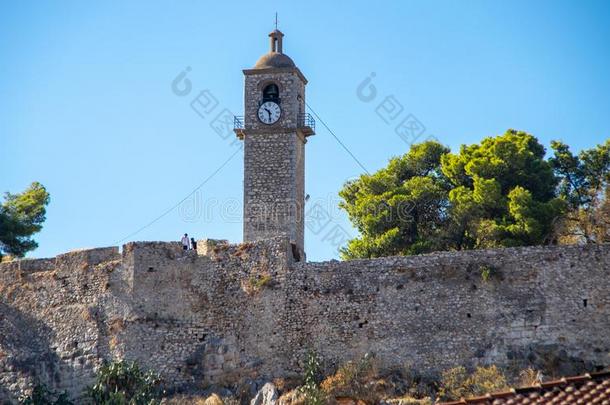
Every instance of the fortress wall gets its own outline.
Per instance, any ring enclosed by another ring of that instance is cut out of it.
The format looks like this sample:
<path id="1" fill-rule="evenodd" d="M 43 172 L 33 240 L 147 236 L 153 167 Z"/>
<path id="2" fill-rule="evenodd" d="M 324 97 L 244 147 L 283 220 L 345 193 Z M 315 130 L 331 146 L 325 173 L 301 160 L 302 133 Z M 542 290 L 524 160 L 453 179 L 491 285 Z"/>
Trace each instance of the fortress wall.
<path id="1" fill-rule="evenodd" d="M 0 264 L 0 399 L 9 398 L 15 399 L 18 392 L 31 385 L 38 379 L 60 389 L 79 392 L 83 384 L 90 383 L 94 368 L 99 364 L 98 343 L 100 339 L 99 329 L 94 316 L 97 299 L 107 288 L 110 274 L 119 264 L 118 248 L 103 248 L 63 254 L 54 259 L 29 260 Z"/>
<path id="2" fill-rule="evenodd" d="M 300 374 L 305 353 L 310 348 L 318 352 L 328 369 L 369 352 L 375 353 L 383 369 L 410 365 L 418 370 L 432 373 L 457 365 L 495 364 L 518 368 L 530 365 L 569 374 L 609 364 L 610 288 L 610 245 L 517 248 L 462 252 L 447 252 L 411 257 L 394 257 L 344 262 L 294 263 L 288 238 L 278 238 L 234 245 L 209 241 L 197 252 L 183 252 L 177 243 L 141 242 L 126 244 L 120 256 L 116 247 L 69 253 L 50 260 L 13 262 L 0 265 L 0 399 L 13 397 L 37 377 L 53 388 L 67 389 L 77 397 L 104 359 L 124 358 L 161 372 L 171 387 L 178 389 Z M 491 274 L 486 282 L 481 275 L 484 270 Z"/>
<path id="3" fill-rule="evenodd" d="M 192 251 L 184 252 L 179 244 L 157 243 L 135 243 L 124 246 L 123 261 L 133 276 L 133 287 L 125 301 L 131 303 L 130 312 L 121 319 L 114 321 L 118 326 L 114 341 L 115 356 L 133 360 L 162 373 L 176 387 L 190 387 L 219 382 L 234 382 L 247 377 L 255 377 L 261 368 L 261 359 L 272 359 L 274 355 L 273 334 L 281 334 L 272 319 L 276 317 L 285 293 L 274 287 L 272 296 L 258 293 L 257 283 L 264 279 L 278 285 L 286 277 L 291 249 L 287 240 L 281 238 L 261 242 L 230 245 L 223 243 L 198 250 L 206 255 L 199 255 Z M 273 362 L 268 362 L 267 367 L 274 369 Z"/>
<path id="4" fill-rule="evenodd" d="M 284 314 L 283 327 L 302 348 L 310 345 L 332 364 L 341 364 L 367 352 L 376 353 L 382 365 L 395 368 L 410 364 L 416 369 L 433 372 L 458 365 L 497 364 L 501 366 L 520 368 L 530 365 L 568 375 L 610 364 L 610 277 L 610 245 L 537 247 L 438 253 L 429 255 L 335 262 L 296 264 L 286 287 L 292 297 Z M 492 271 L 486 282 L 481 274 L 487 269 Z"/>

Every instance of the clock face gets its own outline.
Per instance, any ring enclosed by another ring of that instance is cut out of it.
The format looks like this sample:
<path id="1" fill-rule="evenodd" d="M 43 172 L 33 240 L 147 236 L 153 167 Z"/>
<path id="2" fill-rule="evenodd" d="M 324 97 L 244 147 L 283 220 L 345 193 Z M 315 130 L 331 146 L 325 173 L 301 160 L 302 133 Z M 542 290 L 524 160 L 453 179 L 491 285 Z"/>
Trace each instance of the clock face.
<path id="1" fill-rule="evenodd" d="M 281 111 L 280 106 L 276 103 L 271 101 L 267 101 L 262 104 L 259 108 L 258 113 L 258 118 L 262 123 L 270 125 L 276 123 L 279 119 L 281 115 Z"/>

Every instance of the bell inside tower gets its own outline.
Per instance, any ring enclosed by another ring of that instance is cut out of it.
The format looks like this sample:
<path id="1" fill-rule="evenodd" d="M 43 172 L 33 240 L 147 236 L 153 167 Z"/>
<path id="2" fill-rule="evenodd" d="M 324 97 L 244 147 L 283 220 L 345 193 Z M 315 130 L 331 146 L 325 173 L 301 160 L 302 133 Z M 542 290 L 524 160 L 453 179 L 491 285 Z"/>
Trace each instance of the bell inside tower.
<path id="1" fill-rule="evenodd" d="M 262 100 L 264 102 L 269 101 L 273 101 L 279 104 L 279 89 L 277 85 L 273 83 L 264 87 L 263 91 Z"/>

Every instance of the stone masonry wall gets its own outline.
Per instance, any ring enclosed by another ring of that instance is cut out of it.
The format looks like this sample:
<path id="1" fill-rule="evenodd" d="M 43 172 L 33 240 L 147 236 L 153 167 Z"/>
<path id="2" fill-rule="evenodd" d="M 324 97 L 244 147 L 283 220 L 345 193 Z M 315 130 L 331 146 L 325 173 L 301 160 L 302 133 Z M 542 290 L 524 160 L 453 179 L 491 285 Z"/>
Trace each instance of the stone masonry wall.
<path id="1" fill-rule="evenodd" d="M 233 245 L 216 241 L 199 241 L 199 252 L 183 252 L 178 243 L 138 242 L 124 245 L 121 254 L 116 247 L 66 253 L 54 259 L 28 260 L 0 264 L 0 400 L 12 400 L 38 380 L 78 398 L 103 360 L 126 358 L 160 372 L 173 389 L 196 389 L 212 384 L 227 384 L 300 374 L 306 350 L 315 349 L 329 369 L 367 353 L 374 353 L 384 369 L 409 365 L 421 371 L 435 373 L 455 365 L 497 364 L 504 367 L 522 368 L 528 365 L 568 374 L 609 366 L 610 286 L 610 245 L 524 248 L 438 253 L 420 256 L 317 263 L 294 262 L 288 237 Z"/>
<path id="2" fill-rule="evenodd" d="M 304 146 L 303 141 L 295 131 L 291 133 L 272 133 L 268 134 L 258 133 L 248 134 L 244 140 L 244 240 L 251 241 L 266 239 L 282 233 L 288 233 L 291 241 L 301 248 L 303 244 L 303 230 L 304 168 Z"/>
<path id="3" fill-rule="evenodd" d="M 305 140 L 298 126 L 298 118 L 305 108 L 305 80 L 296 68 L 281 68 L 277 69 L 245 70 L 244 119 L 245 128 L 243 132 L 244 150 L 244 241 L 256 241 L 269 238 L 280 234 L 287 234 L 302 256 L 304 253 L 304 184 Z M 258 118 L 258 109 L 262 100 L 263 88 L 272 82 L 279 87 L 280 106 L 282 112 L 279 121 L 272 125 L 262 124 Z"/>
<path id="4" fill-rule="evenodd" d="M 104 306 L 104 298 L 109 287 L 113 270 L 121 265 L 117 247 L 75 252 L 61 255 L 54 259 L 28 260 L 0 264 L 0 399 L 15 398 L 24 388 L 32 384 L 35 377 L 52 386 L 67 390 L 77 395 L 85 384 L 90 383 L 94 369 L 99 366 L 102 358 L 107 358 L 109 354 L 105 345 L 105 328 L 95 318 L 98 308 Z"/>

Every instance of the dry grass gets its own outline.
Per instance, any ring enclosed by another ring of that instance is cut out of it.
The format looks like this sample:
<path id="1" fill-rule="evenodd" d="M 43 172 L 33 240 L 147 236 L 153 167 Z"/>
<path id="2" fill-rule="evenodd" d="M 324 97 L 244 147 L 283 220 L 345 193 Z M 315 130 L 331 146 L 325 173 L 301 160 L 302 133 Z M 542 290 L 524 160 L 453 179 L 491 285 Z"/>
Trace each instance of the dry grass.
<path id="1" fill-rule="evenodd" d="M 405 397 L 390 399 L 385 402 L 391 405 L 432 405 L 432 400 L 429 398 L 418 399 L 411 396 L 403 396 Z"/>
<path id="2" fill-rule="evenodd" d="M 81 313 L 81 316 L 83 320 L 87 321 L 91 321 L 94 319 L 90 309 L 89 307 L 85 307 Z"/>
<path id="3" fill-rule="evenodd" d="M 5 298 L 10 301 L 14 299 L 18 289 L 19 289 L 19 285 L 13 284 L 7 288 L 3 285 L 0 291 Z"/>
<path id="4" fill-rule="evenodd" d="M 116 349 L 119 343 L 117 336 L 112 336 L 109 341 L 109 346 L 111 350 L 112 350 Z"/>
<path id="5" fill-rule="evenodd" d="M 261 274 L 254 274 L 249 277 L 245 282 L 242 282 L 242 288 L 248 295 L 252 295 L 260 292 L 263 288 L 271 286 L 273 283 L 273 279 L 271 275 L 267 273 L 263 273 Z"/>
<path id="6" fill-rule="evenodd" d="M 213 394 L 207 397 L 195 395 L 180 395 L 174 396 L 170 398 L 165 398 L 161 401 L 161 405 L 239 405 L 238 399 L 226 397 L 222 398 L 217 394 Z"/>
<path id="7" fill-rule="evenodd" d="M 116 318 L 108 322 L 108 329 L 110 333 L 115 334 L 116 334 L 124 329 L 125 325 L 124 319 L 120 318 Z"/>
<path id="8" fill-rule="evenodd" d="M 306 400 L 302 392 L 298 389 L 294 389 L 281 395 L 278 402 L 283 404 L 296 405 L 306 405 Z"/>
<path id="9" fill-rule="evenodd" d="M 271 381 L 279 392 L 286 392 L 291 391 L 299 386 L 301 382 L 301 377 L 290 377 L 286 378 L 276 378 Z"/>
<path id="10" fill-rule="evenodd" d="M 235 256 L 240 258 L 241 259 L 247 259 L 249 256 L 248 252 L 253 248 L 254 244 L 251 242 L 246 242 L 238 245 L 235 250 L 234 255 Z"/>
<path id="11" fill-rule="evenodd" d="M 363 400 L 368 403 L 375 403 L 378 399 L 378 393 L 370 387 L 371 383 L 378 380 L 378 370 L 375 359 L 370 356 L 366 355 L 359 360 L 347 363 L 339 368 L 335 374 L 328 377 L 320 384 L 321 390 L 327 395 L 331 397 L 346 397 Z"/>
<path id="12" fill-rule="evenodd" d="M 108 261 L 100 263 L 94 266 L 94 272 L 98 273 L 99 272 L 111 273 L 122 264 L 122 260 L 110 260 L 112 261 Z"/>
<path id="13" fill-rule="evenodd" d="M 518 386 L 530 386 L 541 382 L 541 373 L 533 368 L 528 368 L 523 370 L 519 373 L 518 380 Z"/>
<path id="14" fill-rule="evenodd" d="M 456 367 L 443 372 L 441 382 L 439 393 L 440 398 L 447 400 L 455 400 L 484 394 L 509 388 L 506 377 L 494 364 L 488 367 L 479 367 L 470 375 L 464 367 Z"/>
<path id="15" fill-rule="evenodd" d="M 191 396 L 179 395 L 181 396 L 176 396 L 169 398 L 164 398 L 161 402 L 162 405 L 206 405 L 206 398 L 199 396 Z"/>
<path id="16" fill-rule="evenodd" d="M 18 259 L 10 255 L 3 255 L 5 256 L 0 256 L 0 263 L 6 263 L 10 262 L 14 260 L 16 260 Z"/>
<path id="17" fill-rule="evenodd" d="M 221 397 L 216 394 L 213 394 L 207 398 L 204 402 L 205 405 L 224 405 L 224 403 Z"/>
<path id="18" fill-rule="evenodd" d="M 230 245 L 222 243 L 224 244 L 218 244 L 213 247 L 213 253 L 218 254 L 227 251 L 229 248 L 229 246 Z"/>

